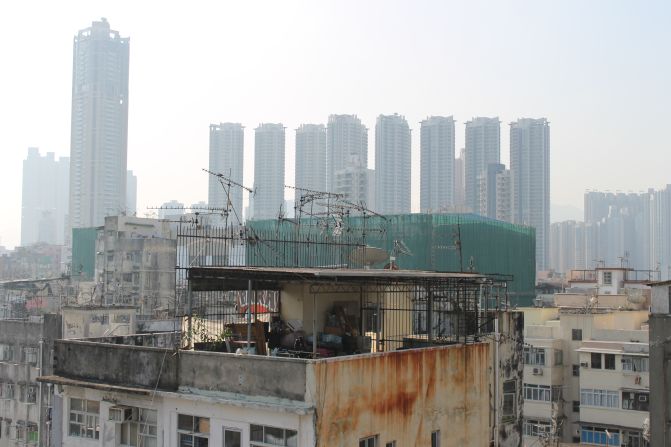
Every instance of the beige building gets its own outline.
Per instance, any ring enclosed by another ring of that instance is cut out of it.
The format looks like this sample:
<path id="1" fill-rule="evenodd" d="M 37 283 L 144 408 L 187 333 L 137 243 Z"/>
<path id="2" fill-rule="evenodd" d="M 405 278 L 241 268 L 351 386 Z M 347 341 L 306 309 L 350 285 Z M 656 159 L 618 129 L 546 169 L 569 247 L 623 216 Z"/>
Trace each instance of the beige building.
<path id="1" fill-rule="evenodd" d="M 648 339 L 648 309 L 650 301 L 650 289 L 638 278 L 641 274 L 630 269 L 600 268 L 593 271 L 571 272 L 567 292 L 555 294 L 550 307 L 524 308 L 525 320 L 524 378 L 523 382 L 524 410 L 523 432 L 525 445 L 554 445 L 550 441 L 572 442 L 581 444 L 638 447 L 647 446 L 649 384 Z"/>

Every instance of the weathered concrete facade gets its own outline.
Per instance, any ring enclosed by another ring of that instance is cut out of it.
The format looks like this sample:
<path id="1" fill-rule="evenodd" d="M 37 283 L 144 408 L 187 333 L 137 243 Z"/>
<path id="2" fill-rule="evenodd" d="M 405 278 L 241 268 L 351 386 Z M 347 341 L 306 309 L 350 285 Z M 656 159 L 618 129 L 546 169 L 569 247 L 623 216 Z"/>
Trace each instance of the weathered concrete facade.
<path id="1" fill-rule="evenodd" d="M 51 374 L 51 356 L 54 340 L 61 337 L 61 321 L 58 315 L 47 314 L 41 317 L 34 317 L 22 320 L 0 320 L 0 447 L 14 446 L 16 442 L 29 445 L 44 445 L 49 436 L 50 423 L 48 419 L 48 409 L 51 404 L 51 386 L 37 381 L 38 376 Z"/>
<path id="2" fill-rule="evenodd" d="M 100 423 L 98 446 L 113 441 L 118 434 L 106 411 L 116 405 L 156 410 L 158 445 L 176 445 L 178 414 L 194 414 L 209 418 L 209 442 L 216 443 L 223 427 L 238 427 L 244 443 L 249 440 L 250 426 L 260 423 L 295 431 L 299 446 L 350 446 L 369 436 L 376 436 L 380 445 L 393 441 L 398 445 L 431 445 L 432 432 L 439 437 L 441 446 L 488 446 L 497 435 L 499 446 L 521 446 L 522 315 L 518 313 L 499 313 L 500 341 L 497 349 L 494 337 L 479 342 L 312 360 L 187 351 L 147 346 L 164 344 L 169 336 L 157 341 L 157 336 L 110 337 L 102 339 L 57 341 L 54 350 L 55 364 L 54 375 L 40 380 L 60 385 L 62 403 L 55 418 L 62 421 L 62 446 L 91 445 L 91 441 L 68 435 L 68 407 L 71 398 L 101 401 L 98 415 Z M 512 389 L 511 401 L 504 395 Z"/>
<path id="3" fill-rule="evenodd" d="M 650 446 L 671 446 L 671 367 L 670 363 L 671 355 L 671 281 L 659 282 L 652 285 L 652 312 L 649 320 L 650 340 L 650 370 L 656 372 L 650 375 Z"/>

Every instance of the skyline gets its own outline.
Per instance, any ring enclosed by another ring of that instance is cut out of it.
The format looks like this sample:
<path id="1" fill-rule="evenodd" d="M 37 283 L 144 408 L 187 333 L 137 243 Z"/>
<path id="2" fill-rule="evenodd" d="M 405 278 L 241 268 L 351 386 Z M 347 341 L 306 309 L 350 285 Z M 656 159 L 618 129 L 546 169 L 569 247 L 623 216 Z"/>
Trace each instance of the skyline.
<path id="1" fill-rule="evenodd" d="M 661 58 L 671 41 L 670 31 L 665 29 L 671 8 L 663 2 L 648 2 L 645 9 L 623 2 L 592 3 L 532 4 L 520 2 L 488 4 L 370 2 L 356 7 L 356 17 L 338 3 L 277 5 L 269 2 L 240 5 L 199 4 L 186 11 L 162 5 L 160 21 L 151 6 L 138 7 L 129 2 L 76 2 L 66 16 L 58 6 L 43 2 L 39 17 L 32 6 L 19 5 L 0 20 L 3 41 L 10 42 L 21 34 L 21 45 L 7 46 L 7 59 L 21 65 L 21 70 L 5 70 L 0 76 L 5 91 L 1 118 L 8 124 L 0 139 L 5 169 L 1 184 L 5 190 L 20 192 L 22 163 L 30 146 L 69 157 L 73 36 L 92 22 L 106 16 L 112 28 L 131 39 L 128 166 L 138 177 L 138 214 L 172 199 L 192 203 L 207 199 L 207 177 L 209 124 L 221 122 L 241 122 L 245 128 L 245 185 L 252 186 L 254 129 L 261 122 L 283 122 L 287 130 L 285 184 L 294 184 L 294 129 L 305 123 L 327 124 L 328 114 L 356 114 L 369 129 L 369 148 L 375 145 L 374 126 L 377 115 L 397 113 L 406 117 L 412 131 L 412 211 L 419 210 L 419 121 L 433 115 L 456 117 L 456 151 L 464 146 L 464 123 L 475 116 L 499 116 L 502 126 L 501 162 L 509 166 L 509 123 L 524 117 L 549 119 L 552 129 L 552 204 L 582 208 L 583 194 L 588 189 L 638 191 L 671 183 L 664 167 L 671 159 L 664 136 L 664 106 L 671 97 L 666 81 L 671 73 L 671 64 Z M 0 231 L 1 244 L 11 247 L 19 243 L 21 194 L 9 194 Z M 368 167 L 374 167 L 374 151 L 369 150 Z M 215 58 L 226 41 L 226 57 Z M 26 34 L 26 23 L 38 31 Z"/>

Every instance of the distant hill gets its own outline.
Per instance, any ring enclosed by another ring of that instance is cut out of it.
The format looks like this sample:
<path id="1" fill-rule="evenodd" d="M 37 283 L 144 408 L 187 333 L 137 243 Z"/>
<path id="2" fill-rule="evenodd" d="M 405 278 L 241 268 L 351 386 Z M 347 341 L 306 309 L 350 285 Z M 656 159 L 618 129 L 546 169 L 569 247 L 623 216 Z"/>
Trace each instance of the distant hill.
<path id="1" fill-rule="evenodd" d="M 583 221 L 584 217 L 584 213 L 582 209 L 571 205 L 555 204 L 551 204 L 551 213 L 550 217 L 552 223 L 570 220 Z"/>

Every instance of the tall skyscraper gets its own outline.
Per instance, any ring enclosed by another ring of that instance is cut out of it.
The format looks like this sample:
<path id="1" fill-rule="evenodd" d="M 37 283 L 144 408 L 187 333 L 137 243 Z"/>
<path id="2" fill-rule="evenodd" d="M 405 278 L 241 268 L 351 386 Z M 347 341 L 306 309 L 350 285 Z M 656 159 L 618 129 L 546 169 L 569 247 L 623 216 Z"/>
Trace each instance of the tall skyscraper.
<path id="1" fill-rule="evenodd" d="M 99 226 L 104 225 L 104 216 L 121 214 L 125 210 L 126 190 L 128 107 L 129 51 L 129 39 L 121 37 L 117 31 L 111 30 L 108 22 L 104 18 L 79 32 L 74 39 L 74 53 L 72 95 L 70 176 L 70 222 L 72 228 Z"/>
<path id="2" fill-rule="evenodd" d="M 285 146 L 285 128 L 282 124 L 262 123 L 255 130 L 255 154 L 253 215 L 253 219 L 262 219 L 275 218 L 279 215 L 280 209 L 284 207 Z"/>
<path id="3" fill-rule="evenodd" d="M 411 209 L 411 132 L 405 117 L 396 114 L 392 115 L 381 115 L 377 118 L 375 133 L 375 176 L 376 186 L 375 191 L 376 211 L 383 214 L 401 214 L 410 213 Z"/>
<path id="4" fill-rule="evenodd" d="M 420 155 L 421 159 L 420 190 L 420 208 L 421 212 L 448 210 L 454 205 L 454 170 L 455 148 L 455 122 L 452 116 L 447 117 L 433 116 L 421 121 L 420 134 Z"/>
<path id="5" fill-rule="evenodd" d="M 362 124 L 360 119 L 355 115 L 330 115 L 328 120 L 327 131 L 327 186 L 329 191 L 334 192 L 336 173 L 339 171 L 352 166 L 366 168 L 368 164 L 368 129 Z"/>
<path id="6" fill-rule="evenodd" d="M 127 215 L 131 216 L 135 216 L 137 213 L 137 176 L 135 176 L 132 170 L 128 170 L 126 178 L 127 178 L 126 185 L 126 211 Z"/>
<path id="7" fill-rule="evenodd" d="M 482 175 L 486 170 L 488 165 L 493 163 L 496 164 L 500 163 L 500 122 L 498 117 L 491 118 L 481 117 L 476 117 L 466 123 L 465 134 L 465 176 L 464 180 L 465 186 L 465 203 L 467 208 L 476 213 L 479 211 L 480 198 L 479 196 L 478 177 Z"/>
<path id="8" fill-rule="evenodd" d="M 40 242 L 52 244 L 63 244 L 65 240 L 65 233 L 68 204 L 69 158 L 61 156 L 57 161 L 53 152 L 48 152 L 45 156 L 41 156 L 38 148 L 29 148 L 27 157 L 23 164 L 21 232 L 21 245 L 24 246 Z"/>
<path id="9" fill-rule="evenodd" d="M 210 124 L 209 143 L 209 171 L 219 173 L 237 183 L 243 184 L 244 142 L 244 127 L 239 123 Z M 229 217 L 229 223 L 236 224 L 243 219 L 243 189 L 237 186 L 230 186 L 228 194 L 217 177 L 210 175 L 208 181 L 208 198 L 209 206 L 215 208 L 227 208 L 232 207 Z"/>
<path id="10" fill-rule="evenodd" d="M 294 187 L 319 191 L 327 191 L 327 136 L 326 127 L 322 124 L 302 124 L 296 131 L 295 149 L 295 178 Z M 295 192 L 295 205 L 300 206 L 301 197 L 305 194 L 302 190 L 297 189 Z M 316 211 L 317 204 L 313 203 L 311 207 L 313 211 Z"/>
<path id="11" fill-rule="evenodd" d="M 534 227 L 536 231 L 536 271 L 542 271 L 547 269 L 549 258 L 550 202 L 550 130 L 548 121 L 544 118 L 536 119 L 522 118 L 510 124 L 510 160 L 512 209 L 513 213 L 513 223 L 528 225 Z"/>

